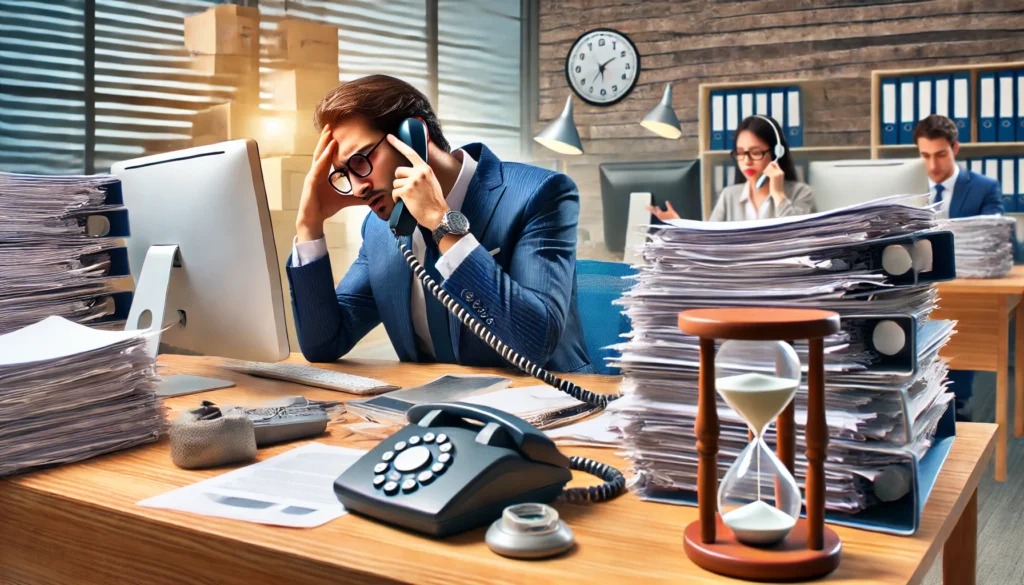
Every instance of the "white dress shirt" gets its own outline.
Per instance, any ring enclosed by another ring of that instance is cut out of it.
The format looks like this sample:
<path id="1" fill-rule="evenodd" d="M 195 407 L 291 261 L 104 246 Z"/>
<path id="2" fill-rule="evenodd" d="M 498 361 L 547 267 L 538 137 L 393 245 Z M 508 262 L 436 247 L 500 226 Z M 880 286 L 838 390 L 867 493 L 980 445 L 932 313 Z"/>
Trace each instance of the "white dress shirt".
<path id="1" fill-rule="evenodd" d="M 951 176 L 941 183 L 944 187 L 941 204 L 939 211 L 943 216 L 948 217 L 953 195 L 953 191 L 957 178 L 961 171 L 959 164 L 954 163 L 954 171 Z M 929 177 L 929 202 L 934 199 L 936 192 L 936 183 Z"/>
<path id="2" fill-rule="evenodd" d="M 410 307 L 418 349 L 432 356 L 434 352 L 429 330 L 424 289 L 414 274 L 412 280 Z M 469 187 L 477 166 L 477 161 L 461 149 L 452 153 L 454 157 L 463 163 L 456 181 L 446 198 L 447 205 L 454 211 L 461 211 Z M 446 280 L 474 250 L 479 244 L 472 234 L 467 234 L 439 258 L 435 266 L 440 275 Z M 321 258 L 327 254 L 327 245 L 324 237 L 317 240 L 302 242 L 293 241 L 292 266 L 297 267 L 308 264 Z M 418 228 L 413 232 L 412 239 L 413 253 L 420 262 L 424 261 L 426 245 L 421 232 Z"/>
<path id="3" fill-rule="evenodd" d="M 762 219 L 768 219 L 772 217 L 771 213 L 771 196 L 766 197 L 758 208 L 754 206 L 751 195 L 754 184 L 748 181 L 747 183 L 748 187 L 744 190 L 745 194 L 743 198 L 744 220 L 751 221 Z"/>

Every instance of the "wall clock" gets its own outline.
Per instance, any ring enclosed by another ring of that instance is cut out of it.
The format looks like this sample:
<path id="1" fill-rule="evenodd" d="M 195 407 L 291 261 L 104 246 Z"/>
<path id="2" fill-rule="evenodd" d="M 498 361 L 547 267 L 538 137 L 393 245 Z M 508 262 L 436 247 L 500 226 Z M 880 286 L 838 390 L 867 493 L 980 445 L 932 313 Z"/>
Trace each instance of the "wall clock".
<path id="1" fill-rule="evenodd" d="M 640 69 L 640 56 L 635 46 L 629 38 L 622 33 L 611 29 L 599 28 L 583 33 L 574 43 L 566 58 L 565 71 L 569 85 L 578 96 L 586 102 L 594 105 L 605 106 L 614 104 L 626 97 L 636 85 Z"/>

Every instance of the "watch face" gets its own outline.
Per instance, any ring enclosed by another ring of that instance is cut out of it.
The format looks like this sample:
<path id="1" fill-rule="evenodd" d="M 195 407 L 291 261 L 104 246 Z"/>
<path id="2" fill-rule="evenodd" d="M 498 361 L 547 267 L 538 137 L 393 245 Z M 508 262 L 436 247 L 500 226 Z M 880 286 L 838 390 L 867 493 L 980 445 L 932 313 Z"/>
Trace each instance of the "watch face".
<path id="1" fill-rule="evenodd" d="M 595 29 L 580 36 L 571 49 L 566 60 L 566 75 L 570 86 L 579 97 L 590 104 L 599 105 L 611 105 L 626 97 L 637 83 L 640 65 L 639 54 L 631 41 L 623 34 L 610 29 Z"/>
<path id="2" fill-rule="evenodd" d="M 470 227 L 468 219 L 461 213 L 452 211 L 445 215 L 445 222 L 449 228 L 449 232 L 458 235 L 462 235 L 468 233 Z"/>

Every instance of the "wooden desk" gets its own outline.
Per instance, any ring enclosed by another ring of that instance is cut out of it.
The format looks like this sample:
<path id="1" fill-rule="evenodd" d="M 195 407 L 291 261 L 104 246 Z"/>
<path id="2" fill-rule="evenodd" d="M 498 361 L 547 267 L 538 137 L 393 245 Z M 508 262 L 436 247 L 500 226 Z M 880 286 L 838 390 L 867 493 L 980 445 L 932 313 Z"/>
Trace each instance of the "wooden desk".
<path id="1" fill-rule="evenodd" d="M 1014 420 L 1014 437 L 1024 437 L 1024 325 L 1024 305 L 1020 302 L 1024 291 L 1024 265 L 1016 265 L 1007 276 L 997 279 L 958 279 L 938 284 L 940 308 L 932 313 L 932 318 L 957 320 L 957 332 L 939 354 L 949 360 L 951 369 L 997 372 L 995 418 L 998 427 L 996 445 L 995 480 L 1005 482 L 1008 440 L 1009 324 L 1012 315 L 1016 315 L 1018 324 L 1015 335 L 1015 386 L 1016 396 Z"/>
<path id="2" fill-rule="evenodd" d="M 604 504 L 557 504 L 560 513 L 576 533 L 578 545 L 563 557 L 526 563 L 496 556 L 485 546 L 482 528 L 437 542 L 350 514 L 319 528 L 307 530 L 281 528 L 136 506 L 137 501 L 225 472 L 181 470 L 170 463 L 168 443 L 164 441 L 77 464 L 0 481 L 0 583 L 30 584 L 215 583 L 228 585 L 342 583 L 562 583 L 627 583 L 632 581 L 703 584 L 730 581 L 700 570 L 687 559 L 682 546 L 683 528 L 697 516 L 696 508 L 642 502 L 631 493 Z M 846 584 L 920 583 L 945 542 L 944 569 L 946 584 L 969 585 L 974 582 L 977 486 L 992 453 L 995 424 L 964 424 L 961 428 L 925 509 L 920 529 L 914 537 L 899 537 L 834 526 L 844 543 L 841 566 L 826 581 Z M 216 359 L 173 357 L 161 358 L 177 371 L 235 379 L 239 387 L 167 401 L 173 409 L 192 407 L 205 398 L 221 404 L 255 404 L 281 395 L 302 393 L 312 398 L 338 398 L 337 393 L 253 378 L 211 366 Z M 422 383 L 456 368 L 435 365 L 417 366 L 365 361 L 341 363 L 334 367 L 407 386 Z M 374 443 L 348 436 L 337 426 L 319 442 L 369 449 Z M 566 453 L 594 458 L 624 468 L 625 462 L 608 449 L 565 449 Z M 596 391 L 615 391 L 618 378 L 579 375 L 573 379 Z M 260 450 L 261 459 L 283 452 L 295 444 Z M 572 483 L 591 483 L 589 476 L 581 476 Z M 536 384 L 522 377 L 516 385 Z"/>

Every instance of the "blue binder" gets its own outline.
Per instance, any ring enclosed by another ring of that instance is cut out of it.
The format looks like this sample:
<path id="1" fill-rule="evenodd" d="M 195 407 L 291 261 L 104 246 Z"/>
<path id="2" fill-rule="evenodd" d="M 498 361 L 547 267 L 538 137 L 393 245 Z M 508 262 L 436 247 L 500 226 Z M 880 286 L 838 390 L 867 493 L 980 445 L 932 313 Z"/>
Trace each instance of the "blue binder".
<path id="1" fill-rule="evenodd" d="M 881 107 L 882 145 L 894 145 L 899 144 L 898 117 L 899 111 L 898 86 L 896 78 L 888 78 L 882 80 L 881 94 Z"/>
<path id="2" fill-rule="evenodd" d="M 958 126 L 959 140 L 962 143 L 972 142 L 972 130 L 970 96 L 970 72 L 961 72 L 953 75 L 952 80 L 950 116 Z"/>
<path id="3" fill-rule="evenodd" d="M 787 135 L 787 140 L 790 148 L 795 148 L 803 146 L 803 134 L 801 96 L 800 87 L 791 87 L 786 89 L 786 103 L 785 128 Z"/>
<path id="4" fill-rule="evenodd" d="M 934 80 L 932 76 L 925 75 L 917 76 L 917 84 L 916 91 L 918 102 L 916 119 L 920 120 L 934 113 Z"/>
<path id="5" fill-rule="evenodd" d="M 1015 138 L 1017 142 L 1024 142 L 1024 70 L 1018 70 L 1016 73 L 1016 127 Z"/>
<path id="6" fill-rule="evenodd" d="M 999 180 L 1005 213 L 1014 213 L 1018 211 L 1017 200 L 1017 184 L 1016 173 L 1018 162 L 1017 158 L 1005 157 L 999 160 Z"/>
<path id="7" fill-rule="evenodd" d="M 769 93 L 767 89 L 760 89 L 755 90 L 754 103 L 754 113 L 757 114 L 766 116 L 770 116 L 769 97 Z"/>
<path id="8" fill-rule="evenodd" d="M 779 126 L 784 128 L 785 116 L 785 89 L 781 88 L 773 88 L 769 94 L 769 115 L 777 122 Z"/>
<path id="9" fill-rule="evenodd" d="M 979 142 L 996 142 L 998 134 L 996 129 L 997 119 L 997 94 L 995 73 L 983 73 L 979 76 L 978 101 Z"/>
<path id="10" fill-rule="evenodd" d="M 720 91 L 712 91 L 710 95 L 711 137 L 709 146 L 710 150 L 725 150 L 725 103 L 724 93 Z"/>
<path id="11" fill-rule="evenodd" d="M 913 144 L 913 132 L 917 119 L 916 111 L 917 107 L 916 90 L 916 81 L 913 76 L 899 78 L 900 89 L 899 96 L 900 121 L 899 140 L 899 144 Z"/>
<path id="12" fill-rule="evenodd" d="M 754 102 L 755 96 L 753 90 L 749 91 L 740 91 L 740 119 L 741 121 L 751 116 L 755 113 L 755 106 Z"/>
<path id="13" fill-rule="evenodd" d="M 1016 206 L 1019 211 L 1024 209 L 1024 157 L 1019 157 L 1017 160 L 1017 199 Z"/>
<path id="14" fill-rule="evenodd" d="M 739 123 L 740 106 L 739 101 L 739 92 L 733 91 L 729 91 L 725 93 L 725 134 L 724 141 L 726 150 L 732 150 L 735 145 L 735 133 Z"/>
<path id="15" fill-rule="evenodd" d="M 934 75 L 933 88 L 934 93 L 933 104 L 933 113 L 939 115 L 952 119 L 952 77 L 949 75 Z"/>
<path id="16" fill-rule="evenodd" d="M 998 97 L 998 126 L 997 137 L 999 142 L 1015 142 L 1016 111 L 1016 98 L 1015 94 L 1016 78 L 1014 71 L 1002 71 L 997 74 Z"/>

